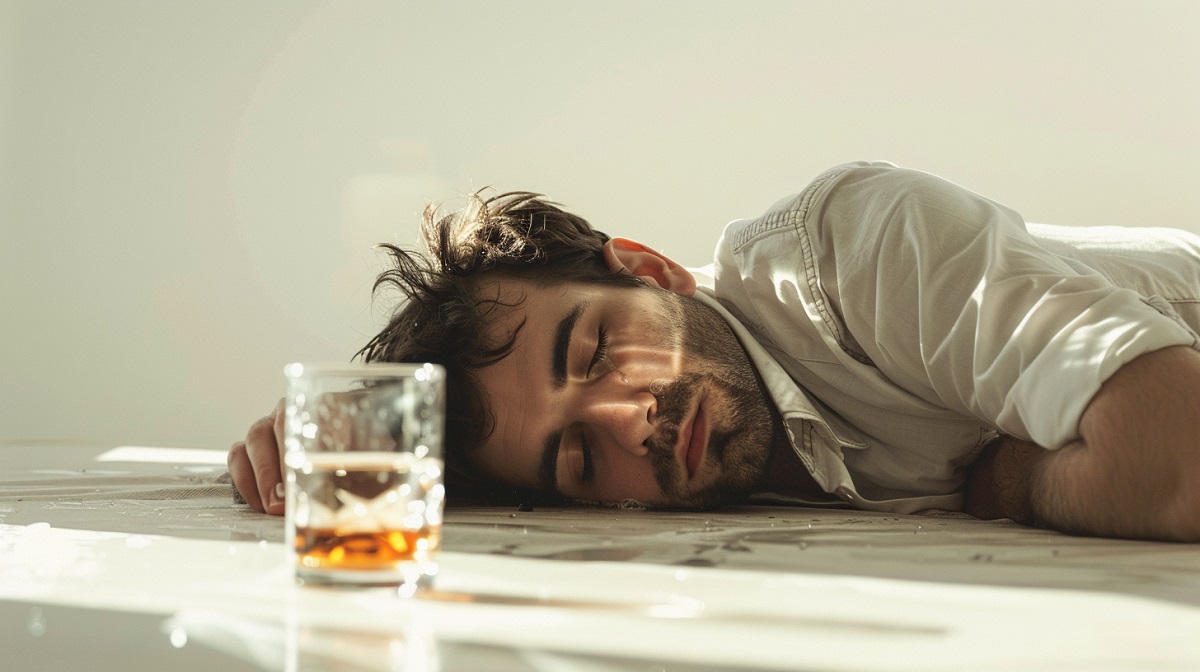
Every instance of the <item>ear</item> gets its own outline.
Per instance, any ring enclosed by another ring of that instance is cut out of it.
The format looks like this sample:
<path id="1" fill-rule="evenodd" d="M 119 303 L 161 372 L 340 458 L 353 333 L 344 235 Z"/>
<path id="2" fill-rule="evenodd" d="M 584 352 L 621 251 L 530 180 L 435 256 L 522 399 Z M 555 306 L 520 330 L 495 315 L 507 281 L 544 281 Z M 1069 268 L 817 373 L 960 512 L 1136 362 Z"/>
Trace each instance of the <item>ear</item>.
<path id="1" fill-rule="evenodd" d="M 660 253 L 633 240 L 622 238 L 613 238 L 604 245 L 603 252 L 607 267 L 613 271 L 626 271 L 640 278 L 648 284 L 665 289 L 684 296 L 694 296 L 697 282 L 691 272 Z"/>

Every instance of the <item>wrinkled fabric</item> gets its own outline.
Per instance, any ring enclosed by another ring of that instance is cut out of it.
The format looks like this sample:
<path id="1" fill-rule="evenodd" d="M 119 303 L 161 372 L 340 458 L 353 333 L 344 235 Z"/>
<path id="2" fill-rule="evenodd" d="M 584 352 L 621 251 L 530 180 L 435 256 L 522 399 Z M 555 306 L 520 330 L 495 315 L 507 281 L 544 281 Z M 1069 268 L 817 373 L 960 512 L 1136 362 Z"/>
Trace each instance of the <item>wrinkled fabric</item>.
<path id="1" fill-rule="evenodd" d="M 1200 237 L 1172 229 L 1102 227 L 1084 228 L 1027 224 L 1018 212 L 935 176 L 881 162 L 843 164 L 823 174 L 799 194 L 779 201 L 760 217 L 729 223 L 718 244 L 713 266 L 697 270 L 701 300 L 718 306 L 741 338 L 780 411 L 797 454 L 824 491 L 859 508 L 907 513 L 928 508 L 958 510 L 967 468 L 985 444 L 1000 432 L 1055 449 L 1076 438 L 1080 416 L 1105 379 L 1140 354 L 1175 345 L 1200 346 Z M 790 500 L 780 493 L 762 493 L 763 499 Z"/>

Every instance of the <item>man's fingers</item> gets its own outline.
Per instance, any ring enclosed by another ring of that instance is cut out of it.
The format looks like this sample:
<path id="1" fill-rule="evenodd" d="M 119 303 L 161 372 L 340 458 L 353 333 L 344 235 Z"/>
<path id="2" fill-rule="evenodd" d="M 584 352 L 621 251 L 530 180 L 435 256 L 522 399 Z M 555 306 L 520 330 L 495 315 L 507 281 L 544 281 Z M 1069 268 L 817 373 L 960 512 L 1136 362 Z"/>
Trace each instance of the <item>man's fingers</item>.
<path id="1" fill-rule="evenodd" d="M 248 431 L 245 444 L 249 462 L 253 470 L 258 497 L 266 513 L 281 515 L 284 510 L 284 502 L 283 498 L 280 453 L 275 430 L 277 412 L 258 421 Z"/>
<path id="2" fill-rule="evenodd" d="M 278 457 L 278 464 L 283 465 L 285 456 L 284 426 L 285 418 L 285 398 L 281 398 L 278 402 L 271 417 L 274 419 L 273 425 L 273 429 Z M 282 497 L 282 489 L 280 493 Z M 280 482 L 282 483 L 282 477 Z"/>
<path id="3" fill-rule="evenodd" d="M 263 512 L 264 508 L 260 498 L 254 472 L 248 457 L 245 442 L 239 441 L 233 445 L 227 458 L 228 469 L 233 483 L 238 492 L 250 507 L 256 511 Z"/>
<path id="4" fill-rule="evenodd" d="M 281 399 L 271 413 L 252 424 L 244 440 L 233 444 L 226 459 L 231 479 L 237 491 L 250 507 L 257 511 L 277 515 L 284 514 L 284 487 L 282 481 L 283 435 L 285 399 Z"/>

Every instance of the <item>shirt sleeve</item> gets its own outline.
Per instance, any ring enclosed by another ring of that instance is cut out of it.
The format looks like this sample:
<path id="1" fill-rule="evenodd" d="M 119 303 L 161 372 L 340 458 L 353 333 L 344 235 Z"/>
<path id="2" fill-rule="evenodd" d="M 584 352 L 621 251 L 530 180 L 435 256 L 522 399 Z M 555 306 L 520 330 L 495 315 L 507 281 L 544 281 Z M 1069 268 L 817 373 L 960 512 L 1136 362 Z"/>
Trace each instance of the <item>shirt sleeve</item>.
<path id="1" fill-rule="evenodd" d="M 853 346 L 895 384 L 928 401 L 974 417 L 1006 433 L 1054 449 L 1077 437 L 1078 419 L 1101 384 L 1119 368 L 1139 355 L 1168 346 L 1194 344 L 1193 334 L 1157 311 L 1139 293 L 1112 285 L 1103 275 L 1079 270 L 1040 246 L 1030 235 L 1019 213 L 930 174 L 886 165 L 870 165 L 849 170 L 833 181 L 821 207 L 811 211 L 804 224 L 814 242 L 821 287 L 852 338 Z"/>

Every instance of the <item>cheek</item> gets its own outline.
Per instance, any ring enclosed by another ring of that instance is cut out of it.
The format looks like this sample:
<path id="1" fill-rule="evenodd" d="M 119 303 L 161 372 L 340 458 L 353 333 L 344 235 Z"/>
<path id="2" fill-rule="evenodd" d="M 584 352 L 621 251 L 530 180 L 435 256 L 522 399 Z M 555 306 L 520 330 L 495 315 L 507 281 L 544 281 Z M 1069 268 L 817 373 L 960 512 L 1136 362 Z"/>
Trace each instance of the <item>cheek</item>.
<path id="1" fill-rule="evenodd" d="M 654 325 L 649 323 L 622 329 L 610 336 L 612 344 L 609 349 L 609 357 L 613 364 L 627 376 L 636 376 L 644 372 L 652 372 L 653 376 L 674 375 L 681 371 L 681 354 L 677 336 L 662 325 Z"/>
<path id="2" fill-rule="evenodd" d="M 662 500 L 662 492 L 657 483 L 652 465 L 648 459 L 631 457 L 629 460 L 622 459 L 608 470 L 603 481 L 598 484 L 597 493 L 598 498 L 607 503 L 617 503 L 626 499 L 633 499 L 646 503 L 654 503 Z"/>
<path id="3" fill-rule="evenodd" d="M 682 358 L 676 353 L 642 347 L 620 349 L 610 354 L 611 363 L 628 381 L 644 386 L 656 379 L 672 379 L 682 372 Z"/>

